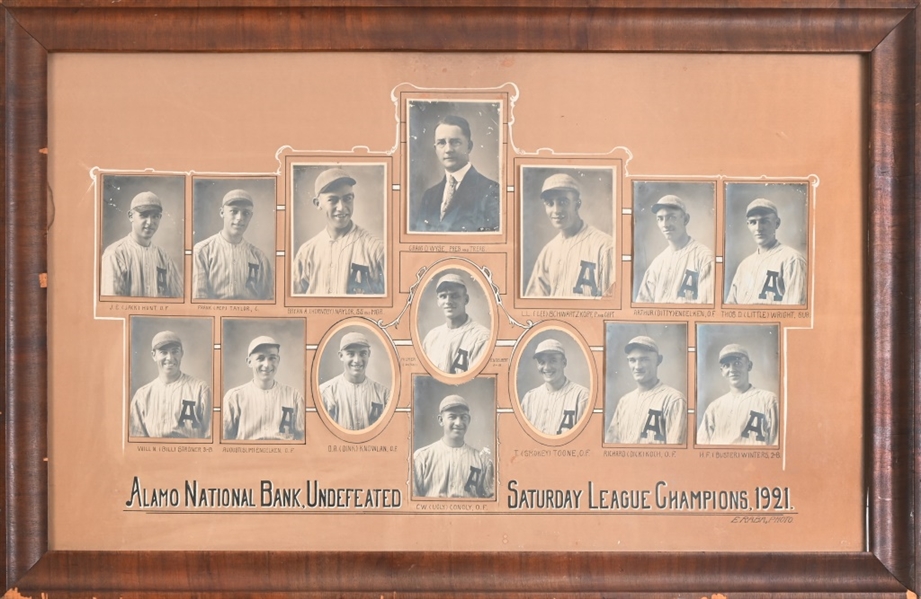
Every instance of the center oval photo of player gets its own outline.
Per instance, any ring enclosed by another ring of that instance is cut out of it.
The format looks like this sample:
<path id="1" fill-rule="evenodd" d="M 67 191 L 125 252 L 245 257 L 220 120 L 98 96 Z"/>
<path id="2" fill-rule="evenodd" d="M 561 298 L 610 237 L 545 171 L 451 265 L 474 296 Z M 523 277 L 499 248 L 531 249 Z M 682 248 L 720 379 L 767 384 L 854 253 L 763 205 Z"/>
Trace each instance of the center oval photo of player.
<path id="1" fill-rule="evenodd" d="M 398 357 L 392 342 L 372 321 L 357 317 L 344 320 L 328 331 L 319 344 L 311 378 L 317 411 L 326 427 L 340 439 L 351 442 L 364 442 L 376 437 L 386 427 L 394 412 L 400 396 Z"/>
<path id="2" fill-rule="evenodd" d="M 489 281 L 476 265 L 464 259 L 447 259 L 438 262 L 423 276 L 418 286 L 422 290 L 413 301 L 411 318 L 413 343 L 417 354 L 426 371 L 436 378 L 455 385 L 471 380 L 485 367 L 495 345 L 498 331 L 498 316 Z"/>
<path id="3" fill-rule="evenodd" d="M 509 373 L 516 415 L 525 431 L 537 441 L 545 445 L 564 445 L 579 435 L 586 425 L 594 408 L 597 386 L 596 368 L 587 343 L 578 332 L 565 322 L 538 324 L 520 339 L 514 352 Z"/>

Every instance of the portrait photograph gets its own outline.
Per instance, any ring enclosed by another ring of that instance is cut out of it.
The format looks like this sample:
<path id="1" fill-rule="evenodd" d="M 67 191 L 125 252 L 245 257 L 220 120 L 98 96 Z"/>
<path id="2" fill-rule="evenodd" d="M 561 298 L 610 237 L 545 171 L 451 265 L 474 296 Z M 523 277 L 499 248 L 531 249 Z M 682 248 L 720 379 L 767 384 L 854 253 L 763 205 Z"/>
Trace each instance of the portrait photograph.
<path id="1" fill-rule="evenodd" d="M 502 231 L 502 199 L 504 195 L 503 170 L 503 107 L 501 101 L 457 100 L 421 100 L 411 99 L 407 101 L 408 193 L 408 233 L 497 234 Z"/>
<path id="2" fill-rule="evenodd" d="M 581 430 L 579 426 L 591 413 L 594 407 L 593 371 L 582 344 L 565 329 L 547 327 L 529 338 L 522 349 L 516 367 L 517 408 L 532 429 L 541 436 L 555 437 L 562 436 Z"/>
<path id="3" fill-rule="evenodd" d="M 305 438 L 305 320 L 301 318 L 222 318 L 221 356 L 222 360 L 222 396 L 221 409 L 223 428 L 222 441 L 262 441 L 303 442 Z"/>
<path id="4" fill-rule="evenodd" d="M 614 222 L 616 169 L 612 167 L 533 166 L 524 164 L 520 169 L 521 271 L 520 291 L 523 298 L 540 298 L 597 299 L 612 295 L 616 269 L 614 247 Z"/>
<path id="5" fill-rule="evenodd" d="M 338 328 L 326 341 L 319 358 L 315 395 L 318 409 L 323 410 L 327 417 L 326 421 L 345 431 L 363 431 L 383 422 L 388 415 L 392 413 L 394 370 L 391 351 L 384 343 L 375 327 L 369 324 L 354 323 Z"/>
<path id="6" fill-rule="evenodd" d="M 126 175 L 105 173 L 101 175 L 100 296 L 107 297 L 162 298 L 180 298 L 184 296 L 184 263 L 185 177 L 169 175 Z"/>
<path id="7" fill-rule="evenodd" d="M 496 382 L 494 377 L 479 377 L 459 385 L 450 385 L 424 375 L 417 375 L 413 377 L 412 400 L 413 421 L 412 494 L 414 498 L 456 498 L 495 499 L 496 405 Z"/>
<path id="8" fill-rule="evenodd" d="M 779 398 L 781 382 L 779 328 L 778 324 L 697 324 L 697 428 L 696 445 L 758 445 L 777 446 L 779 434 Z"/>
<path id="9" fill-rule="evenodd" d="M 645 444 L 661 444 L 684 445 L 687 440 L 688 418 L 688 329 L 687 323 L 606 322 L 605 330 L 604 442 L 610 444 L 638 445 Z"/>
<path id="10" fill-rule="evenodd" d="M 714 285 L 716 234 L 716 184 L 712 182 L 674 181 L 633 181 L 633 301 L 638 304 L 681 304 L 685 303 L 714 304 L 715 291 Z"/>
<path id="11" fill-rule="evenodd" d="M 803 306 L 807 303 L 808 286 L 809 192 L 807 183 L 757 183 L 727 182 L 725 186 L 725 218 L 724 303 L 744 305 L 765 304 Z"/>
<path id="12" fill-rule="evenodd" d="M 162 317 L 130 316 L 129 321 L 129 402 L 128 417 L 129 438 L 134 440 L 159 439 L 210 440 L 212 436 L 213 380 L 213 319 L 209 317 Z"/>
<path id="13" fill-rule="evenodd" d="M 274 299 L 275 283 L 276 177 L 216 178 L 195 176 L 192 180 L 192 226 L 193 248 L 192 273 L 192 300 L 236 300 L 259 301 Z"/>
<path id="14" fill-rule="evenodd" d="M 435 374 L 462 377 L 481 368 L 487 361 L 492 349 L 491 344 L 493 320 L 491 298 L 471 271 L 463 268 L 444 268 L 434 272 L 420 294 L 415 298 L 418 336 L 415 340 L 417 353 L 423 354 L 427 360 L 426 369 L 434 369 Z"/>
<path id="15" fill-rule="evenodd" d="M 289 250 L 291 279 L 290 291 L 293 296 L 381 296 L 387 292 L 386 261 L 387 224 L 385 211 L 390 193 L 386 163 L 356 162 L 295 163 L 291 165 L 290 235 L 291 245 Z"/>

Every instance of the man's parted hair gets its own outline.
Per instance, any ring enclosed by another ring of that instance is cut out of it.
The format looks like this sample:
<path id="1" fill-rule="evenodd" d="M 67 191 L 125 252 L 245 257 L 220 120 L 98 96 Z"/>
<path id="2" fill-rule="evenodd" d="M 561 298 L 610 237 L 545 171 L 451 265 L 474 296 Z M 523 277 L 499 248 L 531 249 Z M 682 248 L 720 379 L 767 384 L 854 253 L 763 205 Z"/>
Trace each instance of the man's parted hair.
<path id="1" fill-rule="evenodd" d="M 468 141 L 472 142 L 471 132 L 469 123 L 465 118 L 455 115 L 446 115 L 438 120 L 435 126 L 436 130 L 439 125 L 450 125 L 459 127 L 468 140 Z"/>

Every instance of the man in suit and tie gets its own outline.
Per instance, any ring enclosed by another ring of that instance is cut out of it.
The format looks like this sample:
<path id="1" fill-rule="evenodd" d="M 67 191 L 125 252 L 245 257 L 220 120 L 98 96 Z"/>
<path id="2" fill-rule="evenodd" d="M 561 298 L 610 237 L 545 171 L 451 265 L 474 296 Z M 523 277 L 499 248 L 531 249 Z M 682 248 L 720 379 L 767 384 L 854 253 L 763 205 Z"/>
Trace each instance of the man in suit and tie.
<path id="1" fill-rule="evenodd" d="M 455 115 L 448 115 L 439 120 L 435 128 L 435 152 L 445 171 L 445 175 L 438 184 L 426 190 L 421 199 L 415 198 L 411 201 L 409 232 L 441 232 L 472 233 L 495 232 L 499 230 L 499 183 L 481 175 L 469 161 L 469 156 L 473 148 L 469 122 L 465 119 Z"/>

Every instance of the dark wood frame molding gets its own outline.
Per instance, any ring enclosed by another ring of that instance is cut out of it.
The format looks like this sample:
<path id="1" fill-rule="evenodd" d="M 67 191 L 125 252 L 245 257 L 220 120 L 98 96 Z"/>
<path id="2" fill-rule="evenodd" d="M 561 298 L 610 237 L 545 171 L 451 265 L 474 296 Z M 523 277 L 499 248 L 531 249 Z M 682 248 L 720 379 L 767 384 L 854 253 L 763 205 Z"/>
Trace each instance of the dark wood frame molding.
<path id="1" fill-rule="evenodd" d="M 152 597 L 175 596 L 216 597 L 529 597 L 698 596 L 718 592 L 732 597 L 775 596 L 905 597 L 908 589 L 918 591 L 919 529 L 915 515 L 921 511 L 921 424 L 918 417 L 921 362 L 918 327 L 919 221 L 916 196 L 921 160 L 915 144 L 921 135 L 917 119 L 920 20 L 916 0 L 483 0 L 461 0 L 437 4 L 423 0 L 134 0 L 7 0 L 0 6 L 2 42 L 4 159 L 0 173 L 6 201 L 2 214 L 6 359 L 3 440 L 8 469 L 0 481 L 6 524 L 5 585 L 29 597 Z M 47 350 L 46 293 L 38 279 L 46 271 L 47 59 L 49 52 L 204 52 L 314 50 L 509 51 L 616 52 L 622 51 L 858 53 L 867 65 L 867 260 L 865 477 L 869 507 L 868 551 L 852 553 L 417 553 L 131 552 L 48 551 L 47 505 Z"/>

